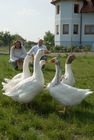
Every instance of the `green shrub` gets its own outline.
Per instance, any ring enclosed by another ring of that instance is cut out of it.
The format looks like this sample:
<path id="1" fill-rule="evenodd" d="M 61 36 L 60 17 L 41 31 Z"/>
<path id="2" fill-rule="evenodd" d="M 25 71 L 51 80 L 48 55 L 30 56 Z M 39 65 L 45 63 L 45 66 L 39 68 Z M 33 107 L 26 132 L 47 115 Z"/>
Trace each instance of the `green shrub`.
<path id="1" fill-rule="evenodd" d="M 84 51 L 86 52 L 91 51 L 91 46 L 87 45 L 85 46 L 84 47 Z"/>
<path id="2" fill-rule="evenodd" d="M 56 45 L 58 46 L 54 46 L 49 50 L 52 52 L 60 53 L 73 52 L 87 52 L 91 51 L 91 46 L 87 45 L 86 46 L 80 45 L 72 45 L 71 47 L 65 46 L 60 46 Z"/>

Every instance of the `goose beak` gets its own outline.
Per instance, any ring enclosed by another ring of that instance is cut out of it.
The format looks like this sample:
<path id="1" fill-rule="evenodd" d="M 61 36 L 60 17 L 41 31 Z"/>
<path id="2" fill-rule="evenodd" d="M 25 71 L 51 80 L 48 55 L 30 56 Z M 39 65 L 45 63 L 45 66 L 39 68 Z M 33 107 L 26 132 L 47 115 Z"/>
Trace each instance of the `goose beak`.
<path id="1" fill-rule="evenodd" d="M 44 54 L 49 54 L 50 52 L 51 51 L 45 50 L 44 49 Z"/>
<path id="2" fill-rule="evenodd" d="M 47 63 L 54 63 L 56 58 L 52 58 L 52 59 L 47 61 Z"/>

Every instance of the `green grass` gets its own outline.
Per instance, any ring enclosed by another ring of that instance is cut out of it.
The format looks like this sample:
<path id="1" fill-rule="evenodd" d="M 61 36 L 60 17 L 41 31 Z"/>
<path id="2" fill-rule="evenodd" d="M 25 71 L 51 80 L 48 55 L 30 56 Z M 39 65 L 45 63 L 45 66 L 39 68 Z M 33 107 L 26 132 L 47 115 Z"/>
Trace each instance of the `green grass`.
<path id="1" fill-rule="evenodd" d="M 9 47 L 5 46 L 7 47 L 0 47 L 0 53 L 8 53 L 9 55 Z M 25 48 L 27 52 L 31 49 L 29 48 Z M 11 48 L 11 47 L 10 46 L 10 48 Z"/>
<path id="2" fill-rule="evenodd" d="M 32 109 L 27 109 L 27 108 L 24 104 L 20 104 L 15 102 L 11 99 L 8 97 L 3 95 L 2 87 L 1 82 L 3 81 L 4 77 L 11 78 L 15 75 L 22 71 L 17 71 L 13 70 L 11 66 L 8 62 L 9 56 L 0 56 L 0 140 L 94 140 L 94 94 L 87 97 L 83 100 L 80 104 L 73 107 L 69 107 L 68 111 L 64 114 L 58 113 L 58 110 L 60 110 L 64 108 L 52 98 L 47 91 L 44 91 L 31 102 Z M 89 88 L 94 91 L 94 56 L 78 56 L 76 60 L 72 63 L 72 68 L 75 78 L 76 82 L 75 87 L 86 89 Z M 43 72 L 44 73 L 45 81 L 46 86 L 48 84 L 47 83 L 51 81 L 54 76 L 55 72 L 55 69 L 54 64 L 48 64 Z M 62 56 L 64 57 L 60 57 L 62 64 L 63 74 L 64 72 L 64 65 L 66 58 L 66 56 Z M 32 68 L 29 69 L 32 71 Z"/>
<path id="3" fill-rule="evenodd" d="M 0 47 L 0 53 L 9 53 L 9 47 Z"/>

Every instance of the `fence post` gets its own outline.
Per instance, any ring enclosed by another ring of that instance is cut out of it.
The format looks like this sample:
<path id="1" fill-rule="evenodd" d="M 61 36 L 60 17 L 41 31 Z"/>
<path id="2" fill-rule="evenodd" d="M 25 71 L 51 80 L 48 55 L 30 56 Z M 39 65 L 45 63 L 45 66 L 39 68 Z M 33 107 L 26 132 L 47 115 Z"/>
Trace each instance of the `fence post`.
<path id="1" fill-rule="evenodd" d="M 71 38 L 71 54 L 72 52 L 72 36 Z"/>
<path id="2" fill-rule="evenodd" d="M 8 42 L 9 48 L 9 56 L 10 54 L 10 38 Z"/>

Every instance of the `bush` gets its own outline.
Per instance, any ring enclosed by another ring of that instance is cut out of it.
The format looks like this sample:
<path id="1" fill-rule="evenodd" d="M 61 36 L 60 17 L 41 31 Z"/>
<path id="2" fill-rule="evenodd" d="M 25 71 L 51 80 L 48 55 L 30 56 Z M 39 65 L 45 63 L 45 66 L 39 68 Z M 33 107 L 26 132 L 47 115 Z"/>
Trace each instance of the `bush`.
<path id="1" fill-rule="evenodd" d="M 63 49 L 59 46 L 55 46 L 54 51 L 56 52 L 60 52 L 61 49 Z"/>
<path id="2" fill-rule="evenodd" d="M 74 45 L 70 47 L 64 46 L 55 46 L 51 47 L 50 51 L 53 52 L 61 53 L 72 52 L 84 52 L 85 51 L 86 52 L 91 51 L 91 46 L 88 45 L 84 46 L 80 45 L 76 46 L 78 45 Z"/>
<path id="3" fill-rule="evenodd" d="M 87 45 L 85 46 L 84 47 L 84 51 L 87 52 L 91 51 L 91 46 Z"/>

